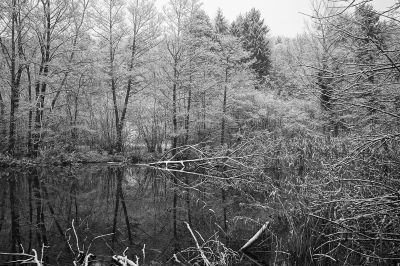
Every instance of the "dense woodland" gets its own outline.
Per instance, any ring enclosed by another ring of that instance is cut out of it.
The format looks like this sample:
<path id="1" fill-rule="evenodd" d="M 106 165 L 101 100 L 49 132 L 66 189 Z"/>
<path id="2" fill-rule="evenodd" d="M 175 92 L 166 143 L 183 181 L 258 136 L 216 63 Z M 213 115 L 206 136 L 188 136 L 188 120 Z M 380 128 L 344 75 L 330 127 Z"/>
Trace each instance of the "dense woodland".
<path id="1" fill-rule="evenodd" d="M 231 26 L 220 11 L 215 19 L 210 19 L 201 8 L 201 3 L 197 1 L 172 1 L 160 11 L 156 9 L 155 1 L 138 1 L 17 1 L 2 4 L 2 85 L 1 96 L 2 150 L 8 154 L 38 156 L 53 149 L 71 151 L 81 144 L 97 150 L 105 150 L 114 153 L 144 144 L 149 152 L 162 151 L 162 144 L 170 148 L 211 139 L 217 131 L 222 143 L 229 142 L 233 134 L 244 134 L 246 125 L 257 120 L 259 109 L 251 106 L 263 89 L 266 77 L 272 67 L 267 26 L 263 23 L 260 12 L 254 9 L 239 18 Z"/>
<path id="2" fill-rule="evenodd" d="M 290 265 L 393 265 L 400 262 L 400 175 L 399 139 L 400 135 L 400 15 L 398 2 L 379 12 L 366 0 L 353 1 L 311 0 L 308 31 L 293 38 L 272 36 L 259 11 L 253 8 L 240 15 L 233 21 L 228 21 L 220 9 L 212 19 L 203 10 L 198 0 L 171 0 L 160 10 L 152 0 L 13 0 L 0 3 L 0 85 L 0 149 L 4 158 L 37 157 L 47 158 L 82 152 L 97 154 L 121 154 L 128 156 L 163 155 L 183 163 L 195 157 L 208 165 L 201 170 L 202 182 L 222 187 L 221 195 L 224 205 L 235 194 L 243 211 L 240 216 L 225 210 L 221 228 L 232 238 L 235 226 L 268 224 L 265 230 L 269 250 L 273 250 L 273 265 L 286 262 Z M 215 250 L 209 258 L 197 244 L 201 265 L 232 265 L 224 260 L 225 250 Z M 221 164 L 214 163 L 217 158 L 224 158 Z"/>

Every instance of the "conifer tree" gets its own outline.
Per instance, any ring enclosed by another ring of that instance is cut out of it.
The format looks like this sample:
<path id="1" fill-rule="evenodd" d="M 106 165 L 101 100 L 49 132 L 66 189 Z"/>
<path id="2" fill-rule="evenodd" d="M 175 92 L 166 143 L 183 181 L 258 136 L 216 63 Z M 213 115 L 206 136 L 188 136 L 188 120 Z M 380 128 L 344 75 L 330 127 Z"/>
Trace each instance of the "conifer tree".
<path id="1" fill-rule="evenodd" d="M 265 76 L 268 75 L 271 67 L 271 60 L 270 58 L 271 54 L 270 50 L 269 43 L 267 36 L 269 29 L 265 24 L 264 26 L 264 21 L 261 17 L 261 12 L 253 8 L 243 17 L 240 15 L 232 25 L 232 34 L 233 34 L 241 39 L 244 49 L 250 53 L 248 61 L 255 60 L 250 67 L 256 72 L 258 81 L 261 83 L 265 81 Z"/>
<path id="2" fill-rule="evenodd" d="M 228 32 L 229 28 L 228 23 L 222 12 L 223 11 L 219 8 L 217 11 L 217 14 L 214 21 L 214 25 L 216 33 L 221 34 L 225 34 Z"/>

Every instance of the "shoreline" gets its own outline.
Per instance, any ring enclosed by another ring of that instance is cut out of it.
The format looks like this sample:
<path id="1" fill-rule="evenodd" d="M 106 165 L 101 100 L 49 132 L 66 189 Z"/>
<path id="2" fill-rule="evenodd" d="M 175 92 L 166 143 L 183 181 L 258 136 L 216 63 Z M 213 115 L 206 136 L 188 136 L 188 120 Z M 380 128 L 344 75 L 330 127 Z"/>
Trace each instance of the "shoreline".
<path id="1" fill-rule="evenodd" d="M 134 165 L 154 161 L 156 157 L 152 154 L 141 154 L 143 155 L 129 154 L 103 155 L 96 153 L 63 153 L 62 156 L 54 157 L 49 157 L 41 156 L 34 158 L 24 156 L 20 157 L 16 157 L 0 154 L 0 168 L 27 167 L 54 166 L 67 166 L 79 164 L 100 164 L 104 163 L 117 164 L 130 164 Z"/>

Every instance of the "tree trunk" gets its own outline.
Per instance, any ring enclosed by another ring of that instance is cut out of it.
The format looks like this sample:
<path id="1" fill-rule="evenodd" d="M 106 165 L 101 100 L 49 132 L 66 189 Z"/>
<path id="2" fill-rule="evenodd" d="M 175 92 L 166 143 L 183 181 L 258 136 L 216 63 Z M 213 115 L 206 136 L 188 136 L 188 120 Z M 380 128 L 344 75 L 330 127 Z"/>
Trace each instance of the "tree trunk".
<path id="1" fill-rule="evenodd" d="M 78 98 L 79 100 L 79 91 L 75 94 L 74 103 L 74 114 L 72 123 L 71 136 L 71 137 L 75 146 L 78 139 L 78 131 L 76 127 L 77 125 L 77 120 L 79 111 L 78 107 L 79 103 Z"/>
<path id="2" fill-rule="evenodd" d="M 116 152 L 121 152 L 122 148 L 122 126 L 120 123 L 118 105 L 117 100 L 116 81 L 114 75 L 114 54 L 112 44 L 112 38 L 110 38 L 110 52 L 109 50 L 110 56 L 110 66 L 111 84 L 111 88 L 113 104 L 113 107 L 115 119 L 115 123 L 117 138 L 116 144 L 115 148 Z M 111 23 L 110 22 L 110 32 L 112 29 Z"/>
<path id="3" fill-rule="evenodd" d="M 32 237 L 33 219 L 33 207 L 32 188 L 32 180 L 31 176 L 27 176 L 28 180 L 28 192 L 29 210 L 29 235 L 28 250 L 31 250 L 32 246 Z"/>
<path id="4" fill-rule="evenodd" d="M 119 193 L 118 184 L 117 185 L 115 201 L 114 217 L 113 224 L 113 230 L 112 247 L 114 248 L 115 243 L 117 239 L 117 224 L 119 208 Z M 118 180 L 116 181 L 118 182 Z"/>
<path id="5" fill-rule="evenodd" d="M 110 5 L 109 12 L 109 58 L 111 82 L 111 91 L 112 95 L 113 107 L 115 119 L 115 125 L 117 138 L 116 141 L 114 148 L 116 152 L 120 152 L 122 149 L 122 126 L 121 128 L 119 113 L 117 99 L 117 93 L 116 80 L 114 70 L 115 51 L 113 45 L 113 29 L 112 12 L 112 8 Z M 118 198 L 117 201 L 118 203 Z"/>
<path id="6" fill-rule="evenodd" d="M 39 246 L 45 245 L 46 247 L 48 244 L 47 235 L 47 231 L 45 225 L 44 213 L 43 212 L 44 206 L 42 203 L 42 198 L 40 184 L 39 177 L 37 171 L 38 170 L 33 170 L 32 177 L 33 175 L 33 188 L 35 200 L 36 210 L 36 217 L 37 239 Z"/>
<path id="7" fill-rule="evenodd" d="M 225 82 L 224 86 L 223 105 L 223 111 L 221 125 L 221 139 L 220 144 L 222 147 L 225 143 L 225 128 L 226 118 L 225 120 L 226 112 L 227 100 L 228 80 L 228 66 L 225 70 Z M 228 227 L 227 226 L 227 212 L 225 204 L 226 204 L 226 193 L 225 188 L 221 188 L 221 194 L 223 209 L 223 223 L 225 234 L 227 234 Z M 225 173 L 223 173 L 224 178 L 225 177 Z M 222 170 L 225 171 L 225 170 L 226 169 Z"/>
<path id="8" fill-rule="evenodd" d="M 227 99 L 228 81 L 228 68 L 226 68 L 225 71 L 225 82 L 224 86 L 223 105 L 223 109 L 221 125 L 221 134 L 220 143 L 222 147 L 225 143 L 225 128 L 226 118 L 225 120 L 226 112 Z"/>
<path id="9" fill-rule="evenodd" d="M 5 111 L 5 104 L 1 94 L 1 91 L 0 93 L 0 128 L 0 135 L 2 139 L 6 139 L 6 128 Z"/>
<path id="10" fill-rule="evenodd" d="M 178 205 L 177 207 L 178 201 L 178 195 L 176 190 L 177 188 L 178 181 L 175 173 L 171 173 L 173 174 L 173 181 L 174 185 L 173 196 L 172 216 L 173 228 L 173 233 L 174 251 L 175 253 L 179 251 L 178 244 L 178 235 L 177 220 L 178 218 L 177 211 Z"/>
<path id="11" fill-rule="evenodd" d="M 20 218 L 19 207 L 19 200 L 17 199 L 16 190 L 16 178 L 15 176 L 11 176 L 9 180 L 9 192 L 10 200 L 11 222 L 11 240 L 12 238 L 11 245 L 11 252 L 15 253 L 19 251 L 21 243 L 20 228 L 19 222 Z"/>
<path id="12" fill-rule="evenodd" d="M 28 125 L 27 144 L 28 154 L 29 156 L 33 154 L 32 137 L 32 121 L 33 117 L 32 104 L 32 87 L 30 71 L 29 65 L 26 70 L 27 70 L 28 84 L 28 96 L 29 106 L 28 121 Z"/>
<path id="13" fill-rule="evenodd" d="M 2 192 L 1 195 L 2 195 L 0 209 L 0 232 L 1 232 L 3 224 L 4 223 L 6 210 L 5 211 L 6 205 L 5 206 L 6 196 L 6 184 L 5 184 L 1 182 L 1 189 L 0 191 Z"/>
<path id="14" fill-rule="evenodd" d="M 186 192 L 186 196 L 187 212 L 187 217 L 189 226 L 192 227 L 191 211 L 190 200 L 190 196 L 189 179 L 187 175 L 185 181 L 187 187 Z"/>
<path id="15" fill-rule="evenodd" d="M 174 69 L 174 75 L 172 104 L 172 112 L 173 118 L 172 116 L 173 132 L 173 136 L 172 151 L 172 155 L 175 156 L 176 152 L 178 136 L 177 133 L 178 131 L 177 126 L 178 128 L 177 121 L 177 80 L 178 76 L 177 65 L 176 59 L 175 58 Z"/>
<path id="16" fill-rule="evenodd" d="M 123 152 L 123 139 L 122 137 L 123 131 L 126 115 L 127 109 L 129 102 L 131 92 L 133 83 L 133 81 L 131 75 L 128 79 L 128 81 L 126 91 L 123 108 L 121 114 L 120 120 L 118 124 L 117 125 L 117 152 Z M 129 70 L 130 73 L 133 69 L 133 64 L 136 53 L 136 35 L 135 35 L 132 42 L 131 52 L 131 56 L 128 70 Z"/>
<path id="17" fill-rule="evenodd" d="M 227 234 L 228 227 L 227 224 L 227 211 L 225 203 L 226 205 L 226 192 L 224 188 L 221 189 L 221 194 L 223 209 L 223 224 L 225 233 Z"/>
<path id="18" fill-rule="evenodd" d="M 52 207 L 51 203 L 47 190 L 46 185 L 44 182 L 42 185 L 43 195 L 44 193 L 44 198 L 47 203 L 47 205 L 49 209 L 51 215 L 52 215 L 55 222 L 56 227 L 61 237 L 65 239 L 67 243 L 67 239 L 65 237 L 64 231 L 57 219 L 55 213 L 53 206 Z"/>
<path id="19" fill-rule="evenodd" d="M 9 131 L 8 151 L 11 155 L 14 153 L 15 145 L 16 117 L 16 113 L 18 108 L 19 100 L 19 89 L 16 83 L 16 42 L 15 38 L 16 18 L 16 0 L 13 0 L 12 3 L 13 8 L 11 20 L 11 56 L 10 75 L 11 79 L 10 81 L 11 89 L 11 93 L 10 112 Z"/>
<path id="20" fill-rule="evenodd" d="M 178 201 L 177 197 L 177 193 L 174 188 L 173 203 L 173 231 L 174 245 L 174 249 L 175 253 L 178 252 L 178 245 L 177 240 L 178 242 L 177 225 L 177 201 Z M 174 183 L 176 183 L 176 178 L 174 175 Z"/>
<path id="21" fill-rule="evenodd" d="M 202 97 L 202 131 L 204 135 L 206 131 L 206 92 L 203 92 Z"/>
<path id="22" fill-rule="evenodd" d="M 115 171 L 117 171 L 117 180 L 118 178 L 117 185 L 117 189 L 119 196 L 121 200 L 121 203 L 125 218 L 125 221 L 127 229 L 128 237 L 130 245 L 133 245 L 133 241 L 130 224 L 129 220 L 129 216 L 127 210 L 126 203 L 124 198 L 122 186 L 123 174 L 123 170 L 119 168 Z"/>
<path id="23" fill-rule="evenodd" d="M 41 94 L 40 89 L 40 84 L 38 81 L 35 87 L 35 93 L 37 101 L 36 105 L 35 116 L 34 132 L 32 137 L 33 147 L 33 155 L 38 157 L 39 153 L 39 149 L 41 138 L 41 133 L 43 112 L 44 100 L 44 95 Z"/>
<path id="24" fill-rule="evenodd" d="M 191 85 L 189 86 L 188 97 L 187 108 L 186 112 L 185 123 L 185 130 L 186 134 L 185 139 L 185 144 L 187 145 L 189 142 L 189 128 L 190 118 L 191 104 L 191 100 L 192 94 Z M 190 85 L 192 82 L 192 76 L 190 76 Z"/>
<path id="25" fill-rule="evenodd" d="M 37 98 L 35 121 L 35 132 L 33 135 L 34 144 L 33 142 L 33 152 L 35 156 L 39 156 L 39 150 L 41 139 L 41 132 L 43 124 L 44 109 L 45 103 L 45 95 L 47 87 L 47 81 L 37 81 L 35 86 L 36 100 Z M 51 25 L 50 0 L 45 1 L 47 2 L 42 2 L 46 20 L 45 25 L 45 37 L 46 43 L 41 43 L 41 52 L 42 58 L 40 67 L 39 72 L 39 77 L 46 78 L 49 72 L 50 52 Z"/>
<path id="26" fill-rule="evenodd" d="M 118 123 L 116 130 L 117 137 L 116 148 L 116 152 L 119 153 L 123 151 L 123 138 L 122 134 L 123 128 L 123 123 L 122 125 L 120 121 L 120 123 Z"/>

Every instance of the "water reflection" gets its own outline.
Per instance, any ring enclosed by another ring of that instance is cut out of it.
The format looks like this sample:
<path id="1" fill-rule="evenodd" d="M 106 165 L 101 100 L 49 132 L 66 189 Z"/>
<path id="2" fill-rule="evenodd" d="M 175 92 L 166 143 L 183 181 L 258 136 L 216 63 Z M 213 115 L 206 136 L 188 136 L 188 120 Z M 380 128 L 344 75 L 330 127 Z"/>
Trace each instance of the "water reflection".
<path id="1" fill-rule="evenodd" d="M 70 265 L 77 254 L 77 250 L 84 250 L 90 245 L 90 252 L 97 255 L 98 261 L 108 261 L 111 254 L 120 254 L 128 247 L 127 256 L 132 257 L 138 255 L 144 260 L 142 250 L 145 243 L 145 264 L 150 265 L 152 260 L 163 264 L 172 263 L 171 258 L 174 253 L 193 244 L 183 222 L 187 222 L 202 234 L 206 235 L 227 227 L 226 222 L 227 218 L 226 201 L 222 209 L 221 196 L 225 202 L 227 191 L 220 192 L 214 187 L 200 186 L 204 180 L 200 177 L 192 177 L 178 173 L 174 174 L 157 171 L 149 168 L 131 167 L 123 167 L 116 165 L 90 165 L 53 168 L 8 169 L 1 170 L 0 189 L 1 196 L 0 203 L 0 252 L 22 252 L 22 246 L 27 253 L 33 248 L 39 250 L 45 245 L 45 262 L 52 265 Z M 12 256 L 0 256 L 0 264 L 13 260 Z M 72 228 L 73 220 L 79 241 L 75 239 Z"/>

